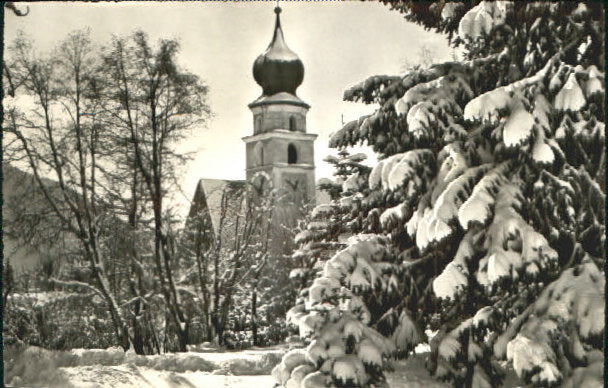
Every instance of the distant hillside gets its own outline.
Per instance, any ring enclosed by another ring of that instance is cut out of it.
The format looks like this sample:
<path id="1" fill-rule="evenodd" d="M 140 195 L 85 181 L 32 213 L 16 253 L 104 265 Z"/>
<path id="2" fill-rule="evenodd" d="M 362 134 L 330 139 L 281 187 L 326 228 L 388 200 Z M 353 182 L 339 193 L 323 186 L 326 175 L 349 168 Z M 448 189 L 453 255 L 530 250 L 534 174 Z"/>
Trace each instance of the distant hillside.
<path id="1" fill-rule="evenodd" d="M 8 259 L 17 273 L 33 270 L 47 258 L 51 258 L 57 253 L 58 249 L 65 247 L 65 235 L 42 193 L 37 187 L 33 175 L 8 164 L 2 164 L 2 180 L 3 199 L 2 212 L 3 258 L 5 263 Z M 51 189 L 57 187 L 56 182 L 45 180 Z M 55 189 L 51 192 L 56 196 L 59 190 Z"/>

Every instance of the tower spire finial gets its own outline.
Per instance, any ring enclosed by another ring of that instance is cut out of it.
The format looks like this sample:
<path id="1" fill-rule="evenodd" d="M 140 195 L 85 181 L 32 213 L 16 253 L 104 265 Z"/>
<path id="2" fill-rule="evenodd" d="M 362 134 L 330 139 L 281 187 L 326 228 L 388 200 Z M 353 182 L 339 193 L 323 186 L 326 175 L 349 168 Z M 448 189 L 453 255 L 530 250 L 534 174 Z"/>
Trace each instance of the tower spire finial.
<path id="1" fill-rule="evenodd" d="M 279 5 L 279 0 L 277 0 L 277 5 L 274 9 L 274 11 L 276 15 L 275 26 L 275 30 L 273 36 L 273 41 L 274 41 L 278 38 L 277 35 L 280 34 L 282 40 L 282 33 L 280 20 L 280 16 L 279 16 L 282 10 L 281 9 Z"/>
<path id="2" fill-rule="evenodd" d="M 285 42 L 281 25 L 280 18 L 281 9 L 278 5 L 274 10 L 276 17 L 275 26 L 272 39 L 265 52 L 256 59 L 253 70 L 255 80 L 263 89 L 263 94 L 269 96 L 281 92 L 286 92 L 295 95 L 295 90 L 302 83 L 304 72 L 303 64 L 295 53 L 291 51 Z"/>

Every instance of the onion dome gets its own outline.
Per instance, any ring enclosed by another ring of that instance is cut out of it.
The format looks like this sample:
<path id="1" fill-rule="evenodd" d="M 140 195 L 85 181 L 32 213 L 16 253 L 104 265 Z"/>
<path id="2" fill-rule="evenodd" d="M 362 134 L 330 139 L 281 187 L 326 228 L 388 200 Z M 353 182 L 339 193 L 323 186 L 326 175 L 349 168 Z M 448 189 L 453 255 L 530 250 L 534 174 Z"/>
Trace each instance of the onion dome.
<path id="1" fill-rule="evenodd" d="M 253 74 L 256 81 L 263 89 L 263 96 L 269 96 L 283 92 L 289 93 L 295 95 L 296 88 L 303 82 L 304 72 L 304 67 L 302 62 L 296 54 L 289 49 L 284 39 L 279 16 L 282 9 L 275 7 L 276 21 L 273 38 L 266 50 L 255 60 L 253 68 Z"/>

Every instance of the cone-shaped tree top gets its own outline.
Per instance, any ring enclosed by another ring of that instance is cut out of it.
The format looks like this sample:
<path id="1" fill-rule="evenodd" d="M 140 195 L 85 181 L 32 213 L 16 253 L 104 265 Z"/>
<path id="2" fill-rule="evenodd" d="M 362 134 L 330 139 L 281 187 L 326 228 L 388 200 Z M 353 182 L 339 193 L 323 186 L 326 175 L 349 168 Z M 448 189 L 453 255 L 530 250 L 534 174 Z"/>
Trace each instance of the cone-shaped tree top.
<path id="1" fill-rule="evenodd" d="M 295 53 L 289 49 L 284 39 L 279 16 L 282 9 L 275 7 L 276 21 L 273 38 L 267 49 L 255 60 L 253 68 L 253 74 L 256 81 L 263 89 L 263 96 L 270 96 L 282 92 L 286 92 L 295 95 L 296 88 L 303 82 L 304 70 L 303 63 Z"/>

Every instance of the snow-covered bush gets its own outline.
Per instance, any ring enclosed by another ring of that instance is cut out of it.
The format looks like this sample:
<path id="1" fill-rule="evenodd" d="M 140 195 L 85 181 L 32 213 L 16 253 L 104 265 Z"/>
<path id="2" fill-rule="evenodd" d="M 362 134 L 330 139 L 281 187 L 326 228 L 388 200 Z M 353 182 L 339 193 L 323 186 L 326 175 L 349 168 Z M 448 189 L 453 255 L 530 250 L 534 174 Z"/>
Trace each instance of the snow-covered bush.
<path id="1" fill-rule="evenodd" d="M 3 315 L 3 343 L 6 345 L 12 345 L 22 343 L 35 345 L 40 344 L 40 332 L 36 324 L 36 315 L 34 311 L 26 306 L 21 306 L 12 304 L 7 308 L 6 306 Z"/>
<path id="2" fill-rule="evenodd" d="M 73 386 L 62 372 L 57 368 L 64 366 L 57 357 L 57 353 L 65 353 L 63 352 L 55 352 L 37 347 L 31 347 L 23 344 L 7 345 L 3 348 L 4 381 L 3 383 L 9 386 L 60 386 L 68 388 L 72 388 Z M 76 358 L 70 357 L 71 361 Z"/>
<path id="3" fill-rule="evenodd" d="M 20 343 L 58 350 L 76 348 L 106 348 L 115 344 L 112 324 L 103 303 L 100 299 L 89 294 L 49 291 L 33 293 L 14 294 L 9 298 L 5 312 L 3 332 L 5 343 Z"/>
<path id="4" fill-rule="evenodd" d="M 506 366 L 515 370 L 523 385 L 543 386 L 576 385 L 600 381 L 604 323 L 604 250 L 605 194 L 603 44 L 602 3 L 552 2 L 475 2 L 471 3 L 390 1 L 390 7 L 404 13 L 408 20 L 448 35 L 451 44 L 464 46 L 464 60 L 413 69 L 402 77 L 374 76 L 344 92 L 346 100 L 378 105 L 376 112 L 347 124 L 331 138 L 330 145 L 338 149 L 367 143 L 378 155 L 379 161 L 369 174 L 367 185 L 356 185 L 360 176 L 345 179 L 348 196 L 339 200 L 346 210 L 341 221 L 356 236 L 346 243 L 346 248 L 316 266 L 315 279 L 308 281 L 288 317 L 311 342 L 305 354 L 316 370 L 300 381 L 338 385 L 363 386 L 382 383 L 388 356 L 406 356 L 416 343 L 425 341 L 424 329 L 436 330 L 427 365 L 433 374 L 455 386 L 493 387 L 504 381 Z"/>

